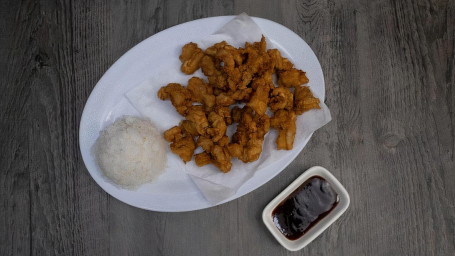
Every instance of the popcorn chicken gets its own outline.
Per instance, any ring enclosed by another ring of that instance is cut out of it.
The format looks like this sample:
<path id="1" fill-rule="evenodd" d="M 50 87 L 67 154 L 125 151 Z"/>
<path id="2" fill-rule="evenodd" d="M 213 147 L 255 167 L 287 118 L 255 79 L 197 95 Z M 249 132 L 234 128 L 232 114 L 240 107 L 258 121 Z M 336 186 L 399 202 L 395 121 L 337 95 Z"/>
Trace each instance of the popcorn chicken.
<path id="1" fill-rule="evenodd" d="M 305 72 L 302 71 L 294 68 L 291 69 L 282 71 L 278 71 L 278 84 L 285 87 L 296 87 L 309 82 L 309 80 L 306 76 Z"/>
<path id="2" fill-rule="evenodd" d="M 192 74 L 197 70 L 200 68 L 200 63 L 204 54 L 202 50 L 194 43 L 188 43 L 182 48 L 182 52 L 179 58 L 182 62 L 181 69 L 182 72 L 186 74 Z"/>
<path id="3" fill-rule="evenodd" d="M 189 79 L 187 87 L 173 83 L 163 87 L 158 91 L 158 97 L 163 100 L 169 99 L 178 112 L 186 118 L 179 125 L 167 130 L 164 134 L 165 139 L 171 143 L 171 150 L 186 162 L 191 160 L 196 147 L 201 147 L 203 152 L 195 155 L 195 161 L 198 166 L 212 164 L 223 172 L 229 172 L 232 166 L 230 158 L 235 157 L 246 163 L 256 161 L 262 152 L 262 146 L 265 136 L 271 127 L 279 131 L 276 141 L 277 149 L 292 150 L 296 131 L 296 116 L 310 109 L 319 108 L 319 99 L 315 98 L 307 86 L 301 86 L 309 82 L 304 71 L 295 68 L 293 64 L 276 49 L 266 50 L 266 42 L 263 36 L 259 42 L 250 43 L 246 42 L 244 48 L 235 48 L 224 41 L 211 46 L 204 51 L 194 43 L 188 43 L 182 49 L 180 59 L 182 63 L 181 71 L 187 74 L 192 74 L 200 67 L 208 82 L 196 77 Z M 227 127 L 237 122 L 236 130 L 231 139 L 226 135 Z M 272 74 L 277 74 L 277 82 L 279 86 L 275 87 Z M 271 118 L 266 114 L 268 107 L 274 113 Z M 231 106 L 238 103 L 246 103 L 244 107 Z"/>
<path id="4" fill-rule="evenodd" d="M 294 105 L 294 109 L 297 115 L 299 115 L 306 111 L 307 111 L 311 109 L 320 109 L 319 102 L 321 101 L 317 98 L 315 98 L 309 88 L 310 87 L 304 86 L 303 86 L 295 88 L 294 96 L 295 95 Z"/>

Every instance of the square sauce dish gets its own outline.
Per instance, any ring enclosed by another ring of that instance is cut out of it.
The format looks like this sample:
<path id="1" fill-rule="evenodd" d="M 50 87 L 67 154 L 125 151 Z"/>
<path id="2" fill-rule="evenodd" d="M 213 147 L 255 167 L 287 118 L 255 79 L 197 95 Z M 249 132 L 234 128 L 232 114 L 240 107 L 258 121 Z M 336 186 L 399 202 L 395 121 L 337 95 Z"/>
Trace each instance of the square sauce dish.
<path id="1" fill-rule="evenodd" d="M 350 197 L 343 185 L 326 169 L 318 165 L 307 170 L 294 181 L 267 205 L 263 211 L 262 217 L 266 226 L 272 234 L 282 246 L 291 251 L 296 251 L 301 249 L 311 242 L 318 236 L 345 212 L 350 203 Z"/>

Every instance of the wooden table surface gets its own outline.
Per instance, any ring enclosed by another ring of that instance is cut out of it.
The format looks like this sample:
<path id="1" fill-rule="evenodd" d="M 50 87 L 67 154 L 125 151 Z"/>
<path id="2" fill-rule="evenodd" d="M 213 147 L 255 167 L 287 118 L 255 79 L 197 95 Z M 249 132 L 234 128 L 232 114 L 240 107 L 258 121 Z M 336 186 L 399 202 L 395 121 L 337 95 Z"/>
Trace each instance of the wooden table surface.
<path id="1" fill-rule="evenodd" d="M 182 1 L 5 1 L 0 1 L 0 237 L 0 255 L 455 255 L 455 1 L 326 1 Z M 293 162 L 275 178 L 256 190 L 234 201 L 204 210 L 181 213 L 150 212 L 129 206 L 108 195 L 95 183 L 84 166 L 78 145 L 79 124 L 84 105 L 96 83 L 110 66 L 131 47 L 158 32 L 181 23 L 205 17 L 238 14 L 242 12 L 281 23 L 299 35 L 312 47 L 322 66 L 326 83 L 326 104 L 330 107 L 333 120 L 315 133 L 310 142 Z M 289 252 L 279 245 L 261 222 L 261 212 L 267 203 L 306 169 L 315 165 L 325 166 L 344 184 L 351 197 L 351 205 L 345 214 L 314 241 L 301 251 Z"/>

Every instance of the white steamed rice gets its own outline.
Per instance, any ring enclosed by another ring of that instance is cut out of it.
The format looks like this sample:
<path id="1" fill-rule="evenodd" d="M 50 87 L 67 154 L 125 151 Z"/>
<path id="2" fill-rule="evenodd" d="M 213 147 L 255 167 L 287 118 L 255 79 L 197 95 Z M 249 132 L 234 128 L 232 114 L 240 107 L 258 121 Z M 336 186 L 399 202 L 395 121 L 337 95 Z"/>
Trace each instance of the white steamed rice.
<path id="1" fill-rule="evenodd" d="M 125 116 L 118 119 L 111 125 L 101 132 L 94 147 L 95 157 L 98 165 L 105 176 L 114 183 L 124 188 L 134 189 L 143 184 L 155 180 L 164 170 L 166 159 L 166 152 L 164 140 L 162 136 L 150 121 L 131 116 Z"/>

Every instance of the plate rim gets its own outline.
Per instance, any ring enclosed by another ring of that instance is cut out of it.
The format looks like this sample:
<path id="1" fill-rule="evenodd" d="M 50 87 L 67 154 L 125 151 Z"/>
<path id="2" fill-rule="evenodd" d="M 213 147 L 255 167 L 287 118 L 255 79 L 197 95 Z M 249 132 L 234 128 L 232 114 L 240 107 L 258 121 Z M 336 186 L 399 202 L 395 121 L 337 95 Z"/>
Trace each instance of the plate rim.
<path id="1" fill-rule="evenodd" d="M 215 16 L 192 20 L 169 27 L 144 39 L 130 48 L 124 53 L 105 71 L 91 91 L 89 96 L 85 102 L 80 121 L 78 144 L 84 164 L 91 177 L 103 191 L 120 201 L 131 206 L 149 211 L 162 212 L 187 212 L 201 210 L 220 205 L 234 200 L 244 196 L 254 191 L 267 183 L 288 167 L 303 150 L 313 135 L 313 132 L 304 140 L 302 149 L 300 150 L 287 160 L 285 164 L 278 168 L 278 170 L 254 187 L 245 191 L 241 190 L 248 182 L 252 180 L 255 174 L 237 189 L 236 193 L 230 197 L 222 201 L 215 204 L 208 204 L 202 207 L 194 207 L 181 210 L 177 209 L 159 209 L 127 201 L 115 194 L 113 194 L 106 190 L 100 182 L 94 178 L 86 163 L 87 160 L 82 151 L 82 143 L 81 138 L 84 132 L 83 125 L 87 121 L 87 105 L 93 104 L 96 92 L 101 90 L 105 87 L 102 86 L 103 78 L 110 74 L 115 67 L 124 59 L 136 48 L 143 44 L 147 41 L 154 37 L 169 31 L 170 30 L 196 22 L 201 22 L 205 20 L 218 19 L 232 19 L 236 17 L 236 15 L 226 15 L 222 16 Z M 325 96 L 325 81 L 321 65 L 314 51 L 306 41 L 293 31 L 283 25 L 271 20 L 258 17 L 250 16 L 256 23 L 260 22 L 270 23 L 282 30 L 283 30 L 296 36 L 301 39 L 304 44 L 309 48 L 314 55 L 317 61 L 318 67 L 322 74 L 322 94 L 320 97 L 324 102 Z"/>

